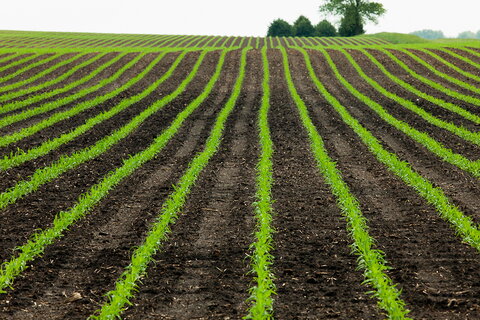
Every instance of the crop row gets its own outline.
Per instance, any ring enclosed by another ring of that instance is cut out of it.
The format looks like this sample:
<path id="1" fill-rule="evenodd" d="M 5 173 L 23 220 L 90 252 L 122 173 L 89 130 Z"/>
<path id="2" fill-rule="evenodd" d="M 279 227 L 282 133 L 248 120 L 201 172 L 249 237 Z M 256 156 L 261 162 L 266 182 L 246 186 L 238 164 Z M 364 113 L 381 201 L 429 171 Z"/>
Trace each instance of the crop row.
<path id="1" fill-rule="evenodd" d="M 480 251 L 480 232 L 474 222 L 450 201 L 441 189 L 435 186 L 394 153 L 388 151 L 376 137 L 362 125 L 320 80 L 310 58 L 311 54 L 318 54 L 325 59 L 334 78 L 354 97 L 370 108 L 384 121 L 420 144 L 445 161 L 457 166 L 476 177 L 480 176 L 479 164 L 445 147 L 429 134 L 418 130 L 391 115 L 384 107 L 360 91 L 340 72 L 329 51 L 317 48 L 308 51 L 293 45 L 290 50 L 297 50 L 302 54 L 310 79 L 316 88 L 374 156 L 381 163 L 434 207 L 442 218 L 450 223 L 463 241 Z M 283 59 L 284 76 L 303 127 L 309 138 L 311 150 L 319 172 L 328 185 L 346 219 L 354 253 L 358 256 L 358 267 L 364 271 L 365 283 L 371 287 L 380 307 L 390 319 L 407 319 L 408 310 L 400 291 L 387 274 L 388 266 L 387 257 L 378 249 L 368 231 L 368 222 L 361 212 L 360 204 L 342 176 L 311 119 L 307 107 L 294 84 L 287 48 L 279 46 Z M 111 319 L 119 317 L 132 298 L 156 253 L 167 239 L 170 230 L 198 178 L 218 149 L 227 120 L 237 102 L 245 77 L 246 57 L 252 43 L 248 42 L 242 51 L 238 76 L 228 101 L 219 113 L 203 150 L 195 156 L 162 207 L 158 217 L 150 227 L 143 242 L 133 252 L 130 263 L 115 284 L 115 288 L 107 294 L 107 300 L 91 319 Z M 228 49 L 222 49 L 214 74 L 198 97 L 186 106 L 163 132 L 144 150 L 124 160 L 123 164 L 105 176 L 78 199 L 71 208 L 57 214 L 51 227 L 35 232 L 26 243 L 15 249 L 16 254 L 0 267 L 0 292 L 4 292 L 24 270 L 73 224 L 86 215 L 122 181 L 162 151 L 186 120 L 205 100 L 211 93 L 220 76 Z M 274 151 L 269 129 L 270 79 L 267 46 L 261 46 L 263 67 L 262 100 L 258 117 L 259 147 L 254 213 L 256 223 L 251 248 L 251 261 L 254 277 L 249 299 L 250 305 L 246 318 L 269 319 L 273 317 L 274 276 L 272 272 L 274 257 L 271 252 L 275 240 L 272 226 L 274 202 L 271 192 L 273 184 L 273 168 L 271 159 Z M 217 49 L 204 49 L 189 74 L 173 92 L 156 101 L 123 126 L 94 144 L 38 169 L 29 177 L 0 194 L 0 210 L 70 170 L 99 156 L 127 137 L 151 116 L 160 111 L 182 93 L 193 80 L 207 54 Z M 88 119 L 85 123 L 58 137 L 43 142 L 40 146 L 6 156 L 0 162 L 0 167 L 5 170 L 44 155 L 79 136 L 148 96 L 173 74 L 188 52 L 198 50 L 193 48 L 182 51 L 164 74 L 141 92 L 131 97 L 123 99 L 110 109 Z M 172 50 L 163 51 L 135 76 L 116 89 L 94 99 L 77 104 L 65 111 L 56 112 L 50 117 L 17 132 L 0 138 L 0 145 L 5 146 L 106 101 L 138 83 Z M 347 50 L 336 48 L 347 60 L 361 78 L 377 92 L 419 116 L 425 121 L 478 145 L 478 134 L 455 124 L 439 119 L 416 104 L 389 91 L 380 83 L 369 77 Z M 386 69 L 370 50 L 357 49 L 395 83 L 424 99 L 478 124 L 479 116 L 461 107 L 423 92 Z M 4 126 L 58 108 L 58 103 L 45 103 L 40 106 L 1 118 L 0 123 Z M 90 93 L 118 80 L 120 76 L 144 57 L 146 53 L 140 53 L 111 76 L 86 90 Z M 406 71 L 416 75 L 426 83 L 430 80 L 417 74 L 391 52 L 384 50 L 388 57 Z M 123 53 L 91 73 L 89 79 L 128 54 Z M 62 105 L 74 102 L 88 93 L 81 91 L 66 97 Z M 211 37 L 212 47 L 223 46 L 228 39 Z M 0 109 L 3 114 L 29 105 L 16 106 L 7 104 Z M 199 39 L 186 38 L 176 40 L 183 46 Z M 443 59 L 433 53 L 431 57 L 441 63 Z M 43 96 L 39 93 L 33 101 L 41 101 Z M 413 53 L 401 50 L 414 59 Z M 90 59 L 80 64 L 86 67 Z M 54 84 L 51 79 L 45 86 Z M 38 85 L 31 90 L 40 90 Z"/>

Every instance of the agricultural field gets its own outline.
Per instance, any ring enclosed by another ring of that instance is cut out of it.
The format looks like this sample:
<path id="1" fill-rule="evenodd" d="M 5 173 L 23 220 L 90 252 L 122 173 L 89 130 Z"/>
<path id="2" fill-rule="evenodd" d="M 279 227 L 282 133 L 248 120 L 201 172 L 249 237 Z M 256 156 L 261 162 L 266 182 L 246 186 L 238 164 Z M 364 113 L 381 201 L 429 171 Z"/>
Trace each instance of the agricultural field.
<path id="1" fill-rule="evenodd" d="M 0 30 L 0 319 L 480 319 L 480 42 L 391 43 L 385 37 L 325 38 L 280 38 L 20 32 Z"/>

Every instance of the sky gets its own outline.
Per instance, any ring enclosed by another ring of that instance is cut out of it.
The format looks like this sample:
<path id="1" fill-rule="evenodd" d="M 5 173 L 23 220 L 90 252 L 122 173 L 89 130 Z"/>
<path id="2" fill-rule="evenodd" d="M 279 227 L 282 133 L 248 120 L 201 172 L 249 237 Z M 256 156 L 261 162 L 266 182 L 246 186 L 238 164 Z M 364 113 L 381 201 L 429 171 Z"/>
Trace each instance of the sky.
<path id="1" fill-rule="evenodd" d="M 336 17 L 327 17 L 319 13 L 318 8 L 324 0 L 300 0 L 294 1 L 272 0 L 244 0 L 240 1 L 208 0 L 93 0 L 72 1 L 66 0 L 15 0 L 2 2 L 2 17 L 0 21 L 0 30 L 57 31 L 116 33 L 165 34 L 265 36 L 269 25 L 274 19 L 281 18 L 292 23 L 301 15 L 305 15 L 315 24 L 326 18 L 336 25 L 340 19 Z M 447 37 L 456 37 L 460 32 L 467 31 L 477 32 L 480 28 L 480 20 L 477 15 L 480 10 L 479 0 L 376 0 L 384 5 L 387 10 L 386 14 L 380 18 L 377 25 L 370 23 L 365 27 L 367 33 L 388 32 L 396 32 L 407 33 L 424 29 L 442 30 Z"/>

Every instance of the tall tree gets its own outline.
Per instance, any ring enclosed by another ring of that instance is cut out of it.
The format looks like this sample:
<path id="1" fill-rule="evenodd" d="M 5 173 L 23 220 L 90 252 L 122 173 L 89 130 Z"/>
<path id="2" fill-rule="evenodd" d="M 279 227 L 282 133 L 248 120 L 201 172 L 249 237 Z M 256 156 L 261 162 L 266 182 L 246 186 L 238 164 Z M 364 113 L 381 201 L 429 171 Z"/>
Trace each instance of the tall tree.
<path id="1" fill-rule="evenodd" d="M 324 4 L 320 6 L 320 12 L 322 13 L 342 16 L 342 23 L 345 25 L 339 29 L 354 30 L 355 35 L 363 33 L 365 21 L 371 21 L 376 23 L 379 16 L 383 15 L 386 11 L 382 4 L 377 2 L 371 2 L 368 0 L 324 0 Z M 356 25 L 352 25 L 353 22 Z"/>
<path id="2" fill-rule="evenodd" d="M 270 37 L 275 37 L 277 36 L 282 37 L 286 37 L 293 36 L 293 28 L 289 23 L 284 20 L 280 19 L 275 19 L 271 24 L 268 29 L 267 36 Z"/>
<path id="3" fill-rule="evenodd" d="M 315 29 L 311 22 L 308 18 L 304 16 L 300 16 L 294 23 L 293 28 L 294 32 L 294 36 L 301 37 L 310 37 L 315 36 Z"/>
<path id="4" fill-rule="evenodd" d="M 322 20 L 322 21 L 318 23 L 315 27 L 316 32 L 316 36 L 323 37 L 332 37 L 336 36 L 337 32 L 335 27 L 328 21 L 326 20 Z"/>

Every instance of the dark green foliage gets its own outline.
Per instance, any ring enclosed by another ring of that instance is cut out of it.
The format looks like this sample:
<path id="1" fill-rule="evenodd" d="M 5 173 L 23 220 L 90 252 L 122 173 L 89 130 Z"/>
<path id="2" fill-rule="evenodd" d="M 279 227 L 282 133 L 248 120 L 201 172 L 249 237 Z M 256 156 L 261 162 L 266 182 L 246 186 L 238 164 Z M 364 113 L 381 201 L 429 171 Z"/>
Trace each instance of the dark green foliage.
<path id="1" fill-rule="evenodd" d="M 339 34 L 342 36 L 352 36 L 362 34 L 365 32 L 363 28 L 364 23 L 367 21 L 377 22 L 377 18 L 387 12 L 381 3 L 371 2 L 368 0 L 324 0 L 324 4 L 319 7 L 321 13 L 337 15 L 342 16 L 341 25 L 339 29 Z"/>
<path id="2" fill-rule="evenodd" d="M 336 29 L 329 21 L 325 20 L 324 20 L 320 22 L 315 26 L 316 36 L 323 37 L 333 37 L 337 35 L 337 33 Z"/>
<path id="3" fill-rule="evenodd" d="M 433 40 L 438 39 L 445 38 L 445 36 L 443 32 L 439 30 L 434 30 L 426 29 L 424 30 L 417 31 L 410 33 L 410 34 L 418 36 L 425 39 Z"/>
<path id="4" fill-rule="evenodd" d="M 310 37 L 315 36 L 315 29 L 311 22 L 308 18 L 304 16 L 300 16 L 295 22 L 293 26 L 294 36 L 301 37 Z"/>
<path id="5" fill-rule="evenodd" d="M 339 35 L 344 37 L 348 37 L 358 35 L 365 33 L 363 27 L 363 23 L 359 13 L 353 6 L 349 6 L 346 11 L 345 14 L 341 20 L 341 24 L 339 30 Z"/>
<path id="6" fill-rule="evenodd" d="M 291 25 L 287 22 L 285 20 L 279 19 L 275 19 L 268 28 L 267 37 L 284 37 L 293 36 L 293 29 Z"/>

